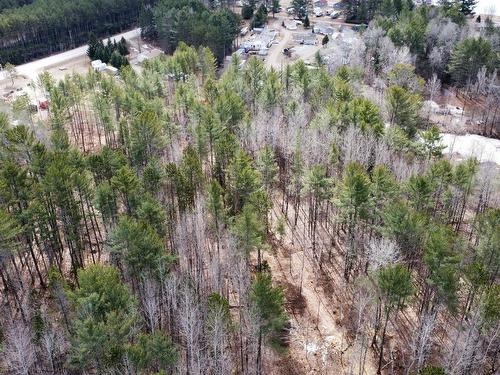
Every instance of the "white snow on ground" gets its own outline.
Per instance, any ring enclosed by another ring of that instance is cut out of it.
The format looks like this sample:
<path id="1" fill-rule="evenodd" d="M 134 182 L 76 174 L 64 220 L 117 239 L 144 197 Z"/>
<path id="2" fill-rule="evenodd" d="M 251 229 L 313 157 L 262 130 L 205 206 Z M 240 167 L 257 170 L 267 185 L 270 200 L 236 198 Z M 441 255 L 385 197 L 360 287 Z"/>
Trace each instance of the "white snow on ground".
<path id="1" fill-rule="evenodd" d="M 498 0 L 479 0 L 474 10 L 476 14 L 487 14 L 500 15 L 500 1 Z"/>
<path id="2" fill-rule="evenodd" d="M 475 8 L 474 7 L 474 12 L 477 14 L 487 14 L 500 16 L 500 1 L 498 0 L 478 0 L 478 1 Z M 432 0 L 433 5 L 438 5 L 440 1 L 438 0 Z"/>
<path id="3" fill-rule="evenodd" d="M 313 353 L 317 351 L 318 351 L 319 348 L 317 344 L 312 342 L 304 345 L 304 348 L 307 353 Z"/>
<path id="4" fill-rule="evenodd" d="M 50 67 L 82 56 L 86 54 L 89 45 L 85 45 L 74 49 L 54 55 L 22 65 L 16 67 L 18 74 L 22 75 L 29 79 L 36 79 L 43 70 Z M 140 36 L 140 28 L 136 28 L 136 29 L 110 37 L 111 41 L 118 41 L 123 37 L 127 40 L 135 38 Z M 105 43 L 108 38 L 102 39 Z"/>
<path id="5" fill-rule="evenodd" d="M 442 144 L 446 146 L 443 152 L 450 154 L 457 153 L 465 158 L 472 157 L 476 157 L 481 162 L 493 162 L 500 165 L 500 140 L 488 138 L 483 136 L 467 134 L 468 135 L 458 135 L 443 133 L 442 136 Z"/>

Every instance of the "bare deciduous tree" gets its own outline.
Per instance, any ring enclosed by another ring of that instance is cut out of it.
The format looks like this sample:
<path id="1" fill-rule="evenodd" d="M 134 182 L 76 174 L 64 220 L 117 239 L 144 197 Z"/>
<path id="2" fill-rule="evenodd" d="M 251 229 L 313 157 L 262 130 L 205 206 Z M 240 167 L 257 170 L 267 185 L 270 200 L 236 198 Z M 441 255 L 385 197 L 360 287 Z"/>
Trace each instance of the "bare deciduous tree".
<path id="1" fill-rule="evenodd" d="M 199 298 L 186 282 L 179 292 L 180 304 L 179 313 L 177 317 L 179 321 L 180 332 L 185 346 L 186 366 L 187 372 L 191 374 L 200 375 L 204 373 L 203 370 L 205 365 L 203 360 L 203 351 L 201 338 L 203 326 L 203 319 L 200 307 Z"/>
<path id="2" fill-rule="evenodd" d="M 8 326 L 5 333 L 5 341 L 4 356 L 7 366 L 13 375 L 29 375 L 35 364 L 36 360 L 36 352 L 33 340 L 33 334 L 30 327 L 19 320 L 17 320 Z"/>
<path id="3" fill-rule="evenodd" d="M 433 340 L 433 334 L 437 321 L 437 310 L 436 312 L 422 316 L 418 329 L 413 332 L 411 343 L 412 361 L 408 366 L 406 372 L 407 375 L 412 372 L 416 372 L 418 373 L 425 363 L 430 353 Z"/>
<path id="4" fill-rule="evenodd" d="M 150 332 L 154 332 L 159 326 L 161 317 L 160 314 L 160 304 L 158 286 L 155 280 L 147 276 L 144 276 L 141 281 L 141 299 L 142 309 L 146 319 Z"/>
<path id="5" fill-rule="evenodd" d="M 389 265 L 393 264 L 399 260 L 399 252 L 398 247 L 395 242 L 385 238 L 377 239 L 373 238 L 368 244 L 368 249 L 369 269 L 372 271 L 376 271 Z"/>
<path id="6" fill-rule="evenodd" d="M 44 319 L 46 323 L 40 340 L 41 344 L 40 351 L 47 364 L 48 370 L 49 368 L 52 374 L 65 374 L 65 369 L 61 365 L 63 355 L 66 353 L 68 345 L 60 329 L 57 329 L 52 322 L 48 321 L 48 316 Z"/>
<path id="7" fill-rule="evenodd" d="M 440 92 L 441 88 L 441 82 L 438 78 L 436 73 L 434 73 L 431 78 L 427 81 L 427 91 L 429 95 L 429 100 L 433 101 Z"/>

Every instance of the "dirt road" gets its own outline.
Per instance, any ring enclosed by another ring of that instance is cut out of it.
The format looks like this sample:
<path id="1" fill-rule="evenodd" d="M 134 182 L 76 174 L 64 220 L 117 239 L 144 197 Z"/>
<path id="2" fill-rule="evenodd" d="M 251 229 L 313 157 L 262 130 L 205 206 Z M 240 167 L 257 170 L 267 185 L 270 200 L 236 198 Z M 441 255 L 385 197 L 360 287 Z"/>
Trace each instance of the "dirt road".
<path id="1" fill-rule="evenodd" d="M 285 29 L 286 28 L 281 28 L 281 17 L 273 26 L 280 31 L 279 36 L 280 39 L 278 44 L 273 46 L 269 51 L 269 54 L 266 59 L 266 64 L 268 67 L 272 67 L 279 70 L 281 69 L 283 64 L 283 60 L 286 59 L 282 52 L 284 48 L 289 47 L 292 40 L 292 36 L 290 31 Z"/>
<path id="2" fill-rule="evenodd" d="M 269 50 L 268 56 L 264 59 L 267 67 L 272 67 L 280 71 L 284 66 L 301 59 L 305 61 L 312 61 L 316 53 L 322 49 L 321 42 L 323 35 L 317 34 L 317 45 L 300 45 L 293 41 L 293 33 L 312 33 L 311 28 L 305 29 L 302 25 L 298 25 L 297 30 L 289 30 L 281 25 L 285 22 L 293 20 L 293 16 L 287 13 L 286 9 L 291 6 L 291 1 L 281 1 L 282 11 L 269 18 L 267 28 L 278 31 L 277 41 Z M 353 25 L 347 24 L 343 18 L 333 19 L 328 16 L 319 17 L 311 16 L 311 27 L 317 24 L 328 25 L 338 30 L 341 25 L 344 28 L 351 28 Z M 283 55 L 283 49 L 293 47 L 291 58 Z M 340 2 L 335 0 L 333 3 Z"/>

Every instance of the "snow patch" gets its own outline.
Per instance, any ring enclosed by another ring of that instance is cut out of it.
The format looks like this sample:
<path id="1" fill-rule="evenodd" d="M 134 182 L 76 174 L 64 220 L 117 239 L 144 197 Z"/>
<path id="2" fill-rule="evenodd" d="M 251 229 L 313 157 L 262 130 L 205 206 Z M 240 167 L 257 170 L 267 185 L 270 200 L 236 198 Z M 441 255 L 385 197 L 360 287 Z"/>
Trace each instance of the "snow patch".
<path id="1" fill-rule="evenodd" d="M 458 135 L 443 133 L 441 144 L 447 147 L 442 151 L 447 154 L 451 154 L 456 153 L 465 158 L 476 157 L 481 162 L 493 162 L 500 165 L 500 140 L 488 138 L 483 136 L 470 134 L 464 135 Z"/>
<path id="2" fill-rule="evenodd" d="M 330 336 L 327 336 L 324 338 L 325 342 L 330 343 L 335 342 L 337 339 L 338 338 L 332 335 L 328 335 Z"/>
<path id="3" fill-rule="evenodd" d="M 306 343 L 304 346 L 305 351 L 308 353 L 312 353 L 317 352 L 319 348 L 317 344 L 315 343 Z"/>

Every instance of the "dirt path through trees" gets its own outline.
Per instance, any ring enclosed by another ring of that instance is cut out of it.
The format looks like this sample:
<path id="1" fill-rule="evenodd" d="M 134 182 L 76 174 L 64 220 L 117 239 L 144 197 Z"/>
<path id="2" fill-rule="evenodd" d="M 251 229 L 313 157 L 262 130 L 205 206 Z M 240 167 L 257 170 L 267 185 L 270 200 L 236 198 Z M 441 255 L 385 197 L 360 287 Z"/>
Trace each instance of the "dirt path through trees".
<path id="1" fill-rule="evenodd" d="M 301 219 L 295 229 L 287 225 L 283 240 L 275 244 L 273 253 L 269 252 L 265 254 L 264 258 L 270 266 L 276 282 L 284 287 L 291 321 L 290 342 L 290 357 L 294 358 L 301 365 L 303 374 L 330 374 L 339 373 L 340 367 L 343 373 L 347 373 L 353 370 L 357 373 L 357 369 L 348 366 L 352 349 L 346 341 L 346 331 L 340 324 L 343 317 L 342 304 L 331 302 L 338 299 L 338 295 L 334 296 L 326 290 L 324 277 L 318 271 L 319 267 L 313 257 L 311 244 L 307 236 L 303 236 L 304 228 L 300 228 Z M 364 372 L 371 375 L 377 371 L 375 365 L 368 354 Z M 272 220 L 276 222 L 279 210 L 274 208 Z"/>

